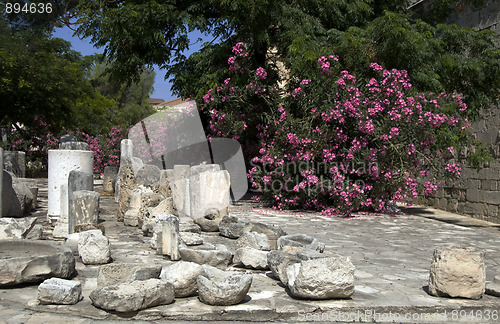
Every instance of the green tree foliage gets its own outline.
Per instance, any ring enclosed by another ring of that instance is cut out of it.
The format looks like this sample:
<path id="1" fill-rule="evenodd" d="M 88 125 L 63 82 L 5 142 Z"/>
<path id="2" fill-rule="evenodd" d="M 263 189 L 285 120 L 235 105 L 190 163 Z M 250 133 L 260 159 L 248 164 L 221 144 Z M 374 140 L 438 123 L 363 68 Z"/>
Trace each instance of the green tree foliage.
<path id="1" fill-rule="evenodd" d="M 87 78 L 95 91 L 106 100 L 108 100 L 109 105 L 100 104 L 101 110 L 98 115 L 89 116 L 88 109 L 83 109 L 82 113 L 87 115 L 87 119 L 96 121 L 94 129 L 88 133 L 93 134 L 102 133 L 100 134 L 108 133 L 112 127 L 117 126 L 125 129 L 153 113 L 154 110 L 147 100 L 152 92 L 155 76 L 154 70 L 146 68 L 139 78 L 137 82 L 133 83 L 122 82 L 118 83 L 111 81 L 106 73 L 106 64 L 101 62 L 103 56 L 98 56 L 86 58 L 92 61 L 88 70 Z"/>
<path id="2" fill-rule="evenodd" d="M 39 122 L 35 119 L 41 120 L 50 125 L 50 130 L 56 133 L 63 129 L 78 131 L 93 135 L 101 133 L 107 134 L 115 125 L 125 129 L 153 112 L 152 108 L 146 101 L 153 89 L 154 71 L 148 69 L 139 77 L 138 82 L 110 81 L 107 75 L 103 74 L 104 69 L 99 56 L 84 57 L 79 53 L 71 49 L 71 44 L 63 39 L 51 37 L 52 30 L 68 12 L 71 2 L 59 1 L 52 3 L 55 15 L 50 14 L 46 15 L 32 14 L 23 12 L 7 14 L 2 4 L 2 12 L 0 16 L 0 97 L 2 104 L 0 111 L 0 123 L 4 128 L 17 127 L 19 132 L 24 132 L 29 142 L 30 127 L 40 127 Z"/>
<path id="3" fill-rule="evenodd" d="M 21 123 L 27 126 L 32 125 L 36 114 L 55 128 L 72 125 L 75 121 L 73 117 L 79 98 L 93 96 L 92 90 L 89 84 L 85 81 L 80 63 L 81 55 L 70 49 L 70 43 L 58 38 L 52 38 L 46 33 L 34 33 L 27 31 L 16 31 L 12 29 L 6 19 L 0 19 L 0 95 L 2 106 L 0 113 L 0 120 L 3 125 Z"/>
<path id="4" fill-rule="evenodd" d="M 82 23 L 78 30 L 81 36 L 90 37 L 96 45 L 105 47 L 105 53 L 111 63 L 111 75 L 137 79 L 146 64 L 157 64 L 166 69 L 167 75 L 173 78 L 173 90 L 185 97 L 194 95 L 197 100 L 211 88 L 221 84 L 228 74 L 225 70 L 232 46 L 239 41 L 245 43 L 249 52 L 249 69 L 264 67 L 274 83 L 284 79 L 294 87 L 293 75 L 306 75 L 319 56 L 336 53 L 345 66 L 362 77 L 371 77 L 368 67 L 370 62 L 375 61 L 388 68 L 406 69 L 419 90 L 425 91 L 462 93 L 469 106 L 472 118 L 482 108 L 487 108 L 498 100 L 500 81 L 498 77 L 500 53 L 493 45 L 494 33 L 434 23 L 465 3 L 460 0 L 436 0 L 430 15 L 422 16 L 427 22 L 420 20 L 417 14 L 406 12 L 410 1 L 368 0 L 292 0 L 278 1 L 262 0 L 134 1 L 106 1 L 80 2 L 76 12 Z M 201 50 L 186 59 L 181 52 L 189 47 L 188 32 L 196 29 L 213 37 L 213 41 L 205 44 Z M 473 5 L 483 4 L 482 0 L 474 0 Z M 241 80 L 242 85 L 249 80 Z"/>

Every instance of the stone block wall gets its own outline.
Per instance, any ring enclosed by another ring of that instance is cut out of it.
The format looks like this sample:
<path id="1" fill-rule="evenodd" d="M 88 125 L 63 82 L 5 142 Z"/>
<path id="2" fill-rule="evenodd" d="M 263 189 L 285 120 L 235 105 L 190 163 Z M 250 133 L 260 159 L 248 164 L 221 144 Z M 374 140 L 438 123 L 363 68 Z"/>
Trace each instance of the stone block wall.
<path id="1" fill-rule="evenodd" d="M 488 149 L 494 161 L 490 163 L 485 163 L 483 168 L 478 172 L 475 170 L 463 167 L 460 178 L 455 183 L 440 189 L 434 197 L 422 197 L 416 202 L 456 213 L 467 215 L 472 217 L 500 223 L 500 216 L 499 212 L 500 202 L 500 106 L 487 112 L 483 113 L 484 119 L 473 124 L 472 127 L 473 135 L 478 140 L 486 143 Z M 461 163 L 465 165 L 465 161 Z"/>
<path id="2" fill-rule="evenodd" d="M 499 212 L 500 204 L 500 107 L 495 107 L 490 110 L 481 114 L 485 118 L 473 124 L 472 131 L 478 141 L 485 142 L 494 162 L 485 164 L 479 172 L 466 168 L 462 169 L 461 178 L 452 185 L 440 189 L 435 197 L 420 197 L 417 203 L 428 205 L 440 209 L 494 222 L 500 223 L 500 216 Z M 495 31 L 500 37 L 500 0 L 488 0 L 484 7 L 477 9 L 472 9 L 465 6 L 458 8 L 449 18 L 448 23 L 454 23 L 466 27 L 475 27 L 479 29 L 489 29 Z M 413 9 L 423 10 L 431 4 L 433 0 L 425 0 L 417 3 Z M 500 48 L 500 39 L 496 45 Z"/>

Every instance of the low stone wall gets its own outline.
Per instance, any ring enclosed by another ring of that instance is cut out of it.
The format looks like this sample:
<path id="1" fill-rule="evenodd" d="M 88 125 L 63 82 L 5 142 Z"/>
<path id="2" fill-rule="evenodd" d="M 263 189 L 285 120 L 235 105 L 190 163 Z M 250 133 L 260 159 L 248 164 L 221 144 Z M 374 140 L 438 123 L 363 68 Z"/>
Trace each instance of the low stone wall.
<path id="1" fill-rule="evenodd" d="M 499 208 L 500 204 L 500 108 L 499 107 L 483 113 L 484 119 L 473 124 L 473 133 L 477 140 L 485 142 L 489 151 L 493 158 L 493 162 L 485 164 L 483 168 L 478 172 L 475 170 L 463 167 L 460 180 L 455 181 L 454 185 L 445 187 L 439 190 L 435 196 L 431 197 L 423 197 L 418 200 L 417 203 L 431 206 L 448 211 L 466 215 L 476 218 L 500 223 Z"/>

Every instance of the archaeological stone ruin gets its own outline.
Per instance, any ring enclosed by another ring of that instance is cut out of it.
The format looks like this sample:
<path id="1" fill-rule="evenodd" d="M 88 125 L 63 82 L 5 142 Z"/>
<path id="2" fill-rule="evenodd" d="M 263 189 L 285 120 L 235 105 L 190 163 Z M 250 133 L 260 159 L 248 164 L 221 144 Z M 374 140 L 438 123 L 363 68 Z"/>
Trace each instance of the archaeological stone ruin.
<path id="1" fill-rule="evenodd" d="M 0 265 L 0 288 L 8 287 L 12 293 L 26 285 L 37 285 L 36 300 L 30 304 L 42 309 L 48 305 L 85 305 L 103 312 L 135 314 L 142 310 L 164 307 L 162 314 L 182 304 L 182 300 L 192 301 L 208 307 L 251 307 L 260 300 L 256 296 L 266 293 L 269 286 L 277 286 L 272 295 L 286 303 L 309 301 L 341 301 L 346 305 L 355 305 L 358 296 L 368 293 L 377 298 L 376 291 L 357 284 L 357 280 L 371 278 L 366 272 L 358 271 L 356 265 L 368 262 L 355 255 L 342 255 L 342 248 L 333 249 L 323 239 L 314 238 L 314 232 L 298 229 L 290 234 L 269 218 L 253 219 L 232 211 L 235 201 L 232 191 L 232 174 L 222 163 L 176 164 L 170 169 L 161 169 L 157 165 L 145 163 L 134 155 L 134 141 L 123 139 L 120 166 L 105 169 L 102 180 L 96 180 L 93 171 L 93 154 L 86 145 L 66 136 L 58 150 L 49 150 L 48 186 L 38 188 L 34 182 L 5 169 L 1 172 Z M 475 248 L 445 245 L 437 247 L 432 255 L 428 255 L 429 270 L 420 283 L 428 290 L 429 298 L 463 298 L 479 301 L 485 294 L 499 297 L 499 278 L 487 284 L 485 260 L 489 255 Z M 41 201 L 35 193 L 43 193 L 47 197 L 42 206 L 36 204 Z M 392 272 L 389 266 L 384 272 Z"/>

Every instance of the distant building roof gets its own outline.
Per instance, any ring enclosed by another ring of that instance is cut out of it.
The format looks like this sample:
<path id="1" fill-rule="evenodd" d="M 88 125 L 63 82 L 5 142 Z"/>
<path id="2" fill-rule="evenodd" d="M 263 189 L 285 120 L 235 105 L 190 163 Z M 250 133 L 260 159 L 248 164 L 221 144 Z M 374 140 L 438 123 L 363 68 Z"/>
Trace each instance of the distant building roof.
<path id="1" fill-rule="evenodd" d="M 150 104 L 154 106 L 158 106 L 163 104 L 164 103 L 165 103 L 164 99 L 149 98 L 147 99 Z"/>

